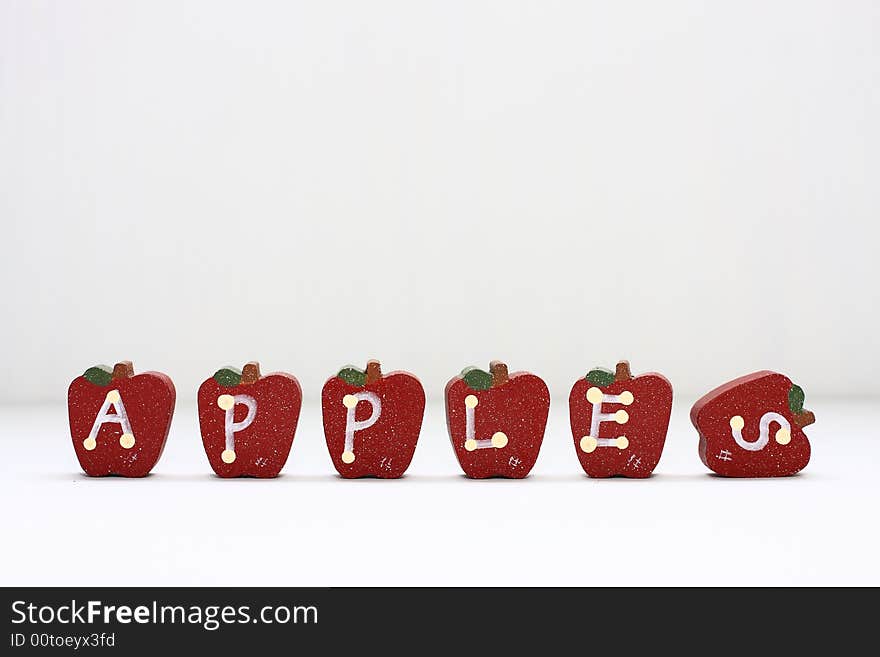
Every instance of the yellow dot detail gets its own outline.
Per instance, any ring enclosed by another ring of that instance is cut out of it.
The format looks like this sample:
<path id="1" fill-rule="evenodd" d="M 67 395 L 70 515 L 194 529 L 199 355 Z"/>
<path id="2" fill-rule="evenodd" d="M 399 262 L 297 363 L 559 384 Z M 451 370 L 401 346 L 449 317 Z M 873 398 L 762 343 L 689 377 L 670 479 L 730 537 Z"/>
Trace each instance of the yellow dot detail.
<path id="1" fill-rule="evenodd" d="M 221 459 L 224 463 L 229 464 L 233 463 L 236 459 L 236 454 L 233 450 L 225 449 L 221 455 Z"/>
<path id="2" fill-rule="evenodd" d="M 619 399 L 622 404 L 627 406 L 632 404 L 634 400 L 633 394 L 629 391 L 625 391 L 619 395 Z"/>
<path id="3" fill-rule="evenodd" d="M 586 398 L 591 404 L 600 404 L 603 400 L 603 394 L 601 390 L 597 387 L 592 387 L 587 391 Z"/>
<path id="4" fill-rule="evenodd" d="M 621 409 L 616 411 L 614 415 L 614 420 L 619 424 L 624 424 L 628 422 L 629 418 L 627 411 Z"/>
<path id="5" fill-rule="evenodd" d="M 355 408 L 357 406 L 358 400 L 356 396 L 351 394 L 346 394 L 343 398 L 342 402 L 345 407 L 349 409 Z"/>
<path id="6" fill-rule="evenodd" d="M 93 438 L 87 438 L 83 441 L 83 445 L 86 450 L 91 451 L 96 448 L 96 440 Z"/>
<path id="7" fill-rule="evenodd" d="M 218 397 L 217 401 L 217 405 L 223 410 L 228 410 L 234 407 L 234 396 L 227 394 L 225 394 Z"/>
<path id="8" fill-rule="evenodd" d="M 791 432 L 787 429 L 782 428 L 776 433 L 775 438 L 776 442 L 782 445 L 787 445 L 791 440 Z"/>
<path id="9" fill-rule="evenodd" d="M 471 408 L 475 408 L 479 402 L 478 398 L 474 395 L 468 395 L 465 399 L 465 403 L 466 407 Z"/>
<path id="10" fill-rule="evenodd" d="M 135 440 L 134 435 L 126 433 L 120 437 L 119 442 L 122 447 L 126 449 L 131 449 L 135 444 Z"/>
<path id="11" fill-rule="evenodd" d="M 508 437 L 502 432 L 496 432 L 491 439 L 491 443 L 494 448 L 501 448 L 505 447 L 508 443 Z"/>
<path id="12" fill-rule="evenodd" d="M 730 421 L 730 425 L 733 430 L 742 430 L 744 426 L 744 420 L 741 416 L 737 415 L 732 417 Z"/>
<path id="13" fill-rule="evenodd" d="M 342 461 L 347 464 L 353 463 L 355 460 L 355 454 L 351 451 L 344 451 L 341 456 Z"/>
<path id="14" fill-rule="evenodd" d="M 471 452 L 477 449 L 477 444 L 476 440 L 472 439 L 467 439 L 464 444 L 466 451 Z"/>
<path id="15" fill-rule="evenodd" d="M 615 439 L 615 443 L 616 447 L 620 450 L 626 450 L 629 445 L 629 439 L 625 436 L 620 436 Z"/>
<path id="16" fill-rule="evenodd" d="M 108 392 L 106 396 L 107 401 L 114 404 L 120 402 L 120 395 L 119 391 L 114 389 Z"/>
<path id="17" fill-rule="evenodd" d="M 597 439 L 591 436 L 583 436 L 580 441 L 580 447 L 583 452 L 587 453 L 591 453 L 597 448 L 598 444 Z"/>

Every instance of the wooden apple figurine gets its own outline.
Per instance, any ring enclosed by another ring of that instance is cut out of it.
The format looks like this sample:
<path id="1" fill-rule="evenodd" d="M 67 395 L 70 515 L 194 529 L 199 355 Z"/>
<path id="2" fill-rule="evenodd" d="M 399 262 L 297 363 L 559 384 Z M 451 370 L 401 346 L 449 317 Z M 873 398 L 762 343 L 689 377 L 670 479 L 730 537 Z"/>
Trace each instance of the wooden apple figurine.
<path id="1" fill-rule="evenodd" d="M 151 471 L 163 452 L 175 406 L 176 392 L 171 379 L 161 372 L 146 372 L 135 376 L 131 361 L 122 361 L 111 368 L 101 365 L 89 368 L 83 375 L 73 380 L 68 389 L 68 405 L 70 429 L 74 449 L 83 470 L 89 476 L 117 475 L 127 477 L 144 477 Z"/>
<path id="2" fill-rule="evenodd" d="M 203 443 L 210 465 L 217 475 L 224 478 L 241 477 L 272 478 L 277 476 L 286 463 L 295 435 L 302 403 L 302 394 L 299 382 L 293 375 L 282 372 L 261 375 L 258 362 L 249 362 L 240 371 L 232 367 L 225 367 L 203 382 L 198 391 L 199 418 Z"/>
<path id="3" fill-rule="evenodd" d="M 364 371 L 351 365 L 345 367 L 326 381 L 322 393 L 322 410 L 326 442 L 333 464 L 343 478 L 371 477 L 386 478 L 400 478 L 410 464 L 418 441 L 425 408 L 425 393 L 420 381 L 410 373 L 399 371 L 383 374 L 378 360 L 369 360 Z"/>
<path id="4" fill-rule="evenodd" d="M 730 477 L 770 477 L 794 475 L 809 463 L 811 447 L 803 428 L 815 422 L 815 414 L 803 408 L 804 392 L 787 377 L 773 371 L 759 371 L 733 380 L 711 391 L 698 400 L 691 409 L 690 418 L 699 434 L 699 455 L 704 464 L 717 474 Z"/>
<path id="5" fill-rule="evenodd" d="M 522 478 L 527 476 L 536 462 L 542 442 L 549 411 L 549 391 L 544 381 L 531 373 L 519 372 L 509 375 L 507 365 L 498 361 L 492 361 L 488 372 L 473 367 L 465 368 L 460 374 L 449 381 L 445 389 L 447 425 L 453 448 L 464 473 L 471 478 L 503 477 L 508 478 Z"/>
<path id="6" fill-rule="evenodd" d="M 593 369 L 584 377 L 576 381 L 571 391 L 569 401 L 571 426 L 577 455 L 583 469 L 591 477 L 609 477 L 617 475 L 634 478 L 645 478 L 650 476 L 660 459 L 664 446 L 671 412 L 673 393 L 671 383 L 660 373 L 648 373 L 633 377 L 627 360 L 617 363 L 616 372 L 599 368 Z"/>

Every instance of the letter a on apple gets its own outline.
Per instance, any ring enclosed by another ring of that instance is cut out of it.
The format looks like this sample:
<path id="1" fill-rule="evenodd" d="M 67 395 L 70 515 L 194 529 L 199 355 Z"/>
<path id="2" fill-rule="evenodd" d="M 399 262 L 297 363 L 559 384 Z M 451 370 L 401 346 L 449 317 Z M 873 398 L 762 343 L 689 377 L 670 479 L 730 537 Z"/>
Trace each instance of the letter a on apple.
<path id="1" fill-rule="evenodd" d="M 71 436 L 75 453 L 84 472 L 90 476 L 105 476 L 144 477 L 151 471 L 161 455 L 167 439 L 175 405 L 176 393 L 171 379 L 161 372 L 146 372 L 135 375 L 131 361 L 120 361 L 113 368 L 103 365 L 92 366 L 71 382 L 68 391 L 68 410 Z"/>
<path id="2" fill-rule="evenodd" d="M 119 440 L 121 446 L 129 450 L 135 444 L 135 440 L 124 404 L 119 391 L 114 389 L 108 392 L 102 405 L 95 419 L 88 436 L 83 444 L 86 450 L 94 450 L 97 445 L 97 437 L 102 426 L 106 423 L 119 423 L 123 433 Z"/>

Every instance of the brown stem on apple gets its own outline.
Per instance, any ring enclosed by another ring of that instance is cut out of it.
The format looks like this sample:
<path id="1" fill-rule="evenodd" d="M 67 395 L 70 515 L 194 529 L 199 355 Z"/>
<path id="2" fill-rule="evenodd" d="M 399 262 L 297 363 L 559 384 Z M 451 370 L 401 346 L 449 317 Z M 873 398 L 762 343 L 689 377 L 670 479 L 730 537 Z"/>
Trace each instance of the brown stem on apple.
<path id="1" fill-rule="evenodd" d="M 380 362 L 377 360 L 368 360 L 365 372 L 365 385 L 366 385 L 378 382 L 382 377 Z"/>
<path id="2" fill-rule="evenodd" d="M 802 410 L 803 411 L 794 416 L 794 420 L 795 424 L 801 428 L 803 428 L 812 424 L 816 421 L 815 415 L 812 411 Z"/>
<path id="3" fill-rule="evenodd" d="M 492 387 L 497 387 L 506 383 L 509 379 L 508 368 L 506 364 L 500 361 L 491 361 L 489 367 L 493 380 Z"/>
<path id="4" fill-rule="evenodd" d="M 632 376 L 629 362 L 626 360 L 622 360 L 617 363 L 615 375 L 615 382 L 626 381 L 632 379 Z"/>
<path id="5" fill-rule="evenodd" d="M 111 377 L 113 379 L 124 379 L 132 377 L 134 374 L 134 369 L 131 361 L 122 361 L 115 364 L 113 370 Z"/>
<path id="6" fill-rule="evenodd" d="M 240 384 L 253 384 L 259 380 L 261 376 L 259 362 L 249 362 L 243 366 L 240 382 Z"/>

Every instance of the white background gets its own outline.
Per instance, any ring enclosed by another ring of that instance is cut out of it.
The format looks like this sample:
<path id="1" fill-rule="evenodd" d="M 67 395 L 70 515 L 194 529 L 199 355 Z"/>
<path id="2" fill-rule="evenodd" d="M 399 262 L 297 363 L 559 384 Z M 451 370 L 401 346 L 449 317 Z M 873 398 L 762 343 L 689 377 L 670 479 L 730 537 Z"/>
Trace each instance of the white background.
<path id="1" fill-rule="evenodd" d="M 61 401 L 70 378 L 95 363 L 131 359 L 137 368 L 168 371 L 185 399 L 220 365 L 251 360 L 298 375 L 308 398 L 317 398 L 322 382 L 343 364 L 379 357 L 387 368 L 417 372 L 433 396 L 462 367 L 498 358 L 541 375 L 558 395 L 591 366 L 629 357 L 636 371 L 662 370 L 682 393 L 698 394 L 736 375 L 767 367 L 790 374 L 810 395 L 880 395 L 872 364 L 880 362 L 877 241 L 880 236 L 880 6 L 875 2 L 370 2 L 252 3 L 0 2 L 0 209 L 4 226 L 0 272 L 5 288 L 0 399 Z"/>
<path id="2" fill-rule="evenodd" d="M 859 402 L 822 402 L 817 408 L 819 423 L 807 429 L 815 452 L 809 467 L 795 478 L 723 479 L 710 474 L 698 459 L 686 401 L 676 405 L 664 454 L 652 479 L 588 479 L 577 462 L 565 403 L 553 405 L 542 452 L 532 474 L 526 480 L 467 480 L 459 469 L 445 430 L 442 404 L 429 404 L 419 445 L 407 476 L 398 480 L 343 480 L 336 475 L 324 445 L 319 405 L 306 404 L 288 465 L 278 480 L 220 480 L 212 474 L 199 439 L 197 411 L 190 403 L 178 409 L 163 459 L 147 479 L 89 478 L 79 473 L 66 425 L 65 407 L 0 408 L 0 423 L 18 439 L 5 447 L 0 466 L 4 541 L 0 550 L 0 583 L 27 585 L 649 585 L 880 585 L 880 540 L 877 517 L 880 412 Z"/>
<path id="3" fill-rule="evenodd" d="M 111 570 L 91 569 L 88 576 L 112 583 L 309 583 L 592 583 L 575 564 L 601 545 L 633 561 L 642 545 L 661 545 L 653 581 L 689 582 L 879 583 L 875 525 L 859 515 L 878 492 L 870 467 L 880 461 L 877 437 L 880 198 L 880 7 L 874 2 L 314 2 L 308 3 L 0 2 L 0 277 L 5 281 L 0 341 L 4 497 L 3 522 L 22 529 L 5 545 L 0 584 L 81 581 L 76 564 L 109 550 Z M 809 430 L 816 456 L 804 476 L 782 481 L 728 482 L 705 475 L 685 413 L 693 397 L 730 378 L 762 367 L 783 371 L 803 386 L 820 422 Z M 69 381 L 92 364 L 125 359 L 172 375 L 181 401 L 164 460 L 144 482 L 81 478 L 66 434 L 64 396 Z M 411 475 L 398 483 L 336 480 L 323 446 L 316 400 L 324 380 L 342 365 L 372 358 L 419 374 L 432 401 Z M 543 456 L 529 481 L 475 483 L 457 477 L 438 402 L 446 380 L 467 364 L 485 365 L 493 357 L 545 377 L 554 400 Z M 199 382 L 223 365 L 251 360 L 298 375 L 308 402 L 286 476 L 273 483 L 212 480 L 199 444 L 193 399 Z M 595 364 L 611 365 L 629 357 L 635 371 L 660 370 L 673 381 L 678 399 L 666 456 L 650 482 L 592 482 L 579 474 L 564 413 L 571 382 Z M 606 569 L 606 583 L 638 582 L 642 571 Z M 362 550 L 378 568 L 364 574 L 343 557 Z M 755 568 L 740 555 L 797 555 Z M 499 566 L 437 567 L 452 555 Z M 233 566 L 250 548 L 278 558 Z M 148 560 L 146 570 L 126 567 L 131 550 Z"/>

